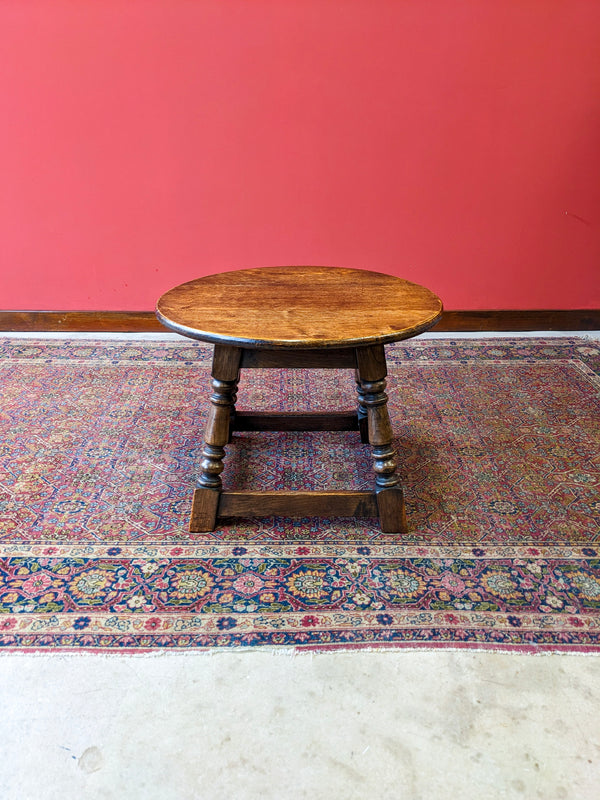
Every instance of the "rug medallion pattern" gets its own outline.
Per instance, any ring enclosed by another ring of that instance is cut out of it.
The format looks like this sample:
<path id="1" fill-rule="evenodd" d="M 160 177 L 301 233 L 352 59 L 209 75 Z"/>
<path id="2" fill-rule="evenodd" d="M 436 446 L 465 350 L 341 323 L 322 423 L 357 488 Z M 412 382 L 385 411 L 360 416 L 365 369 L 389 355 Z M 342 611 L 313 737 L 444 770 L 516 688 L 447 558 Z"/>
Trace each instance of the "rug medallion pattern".
<path id="1" fill-rule="evenodd" d="M 0 646 L 6 650 L 144 650 L 249 646 L 312 648 L 442 646 L 540 650 L 594 651 L 600 647 L 600 345 L 591 339 L 416 340 L 388 347 L 390 409 L 410 525 L 408 535 L 381 534 L 376 520 L 271 518 L 228 521 L 212 533 L 189 534 L 187 524 L 206 411 L 211 348 L 190 342 L 0 339 Z M 237 434 L 228 452 L 224 480 L 227 488 L 371 488 L 371 455 L 356 433 Z M 355 407 L 354 381 L 345 371 L 249 371 L 241 378 L 239 408 L 289 410 Z"/>

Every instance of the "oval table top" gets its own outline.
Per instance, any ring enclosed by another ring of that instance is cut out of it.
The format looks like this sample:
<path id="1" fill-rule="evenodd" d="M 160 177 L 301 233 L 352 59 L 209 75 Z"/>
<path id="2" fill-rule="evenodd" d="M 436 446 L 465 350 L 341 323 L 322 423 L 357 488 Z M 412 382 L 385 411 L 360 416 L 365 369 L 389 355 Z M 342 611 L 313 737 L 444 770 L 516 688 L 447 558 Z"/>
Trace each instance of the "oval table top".
<path id="1" fill-rule="evenodd" d="M 442 310 L 442 301 L 427 288 L 393 276 L 371 271 L 333 267 L 305 266 L 280 266 L 230 271 L 200 278 L 177 286 L 164 294 L 157 303 L 156 316 L 165 326 L 188 337 L 219 344 L 253 348 L 336 348 L 386 343 L 406 339 L 429 329 L 439 320 Z"/>

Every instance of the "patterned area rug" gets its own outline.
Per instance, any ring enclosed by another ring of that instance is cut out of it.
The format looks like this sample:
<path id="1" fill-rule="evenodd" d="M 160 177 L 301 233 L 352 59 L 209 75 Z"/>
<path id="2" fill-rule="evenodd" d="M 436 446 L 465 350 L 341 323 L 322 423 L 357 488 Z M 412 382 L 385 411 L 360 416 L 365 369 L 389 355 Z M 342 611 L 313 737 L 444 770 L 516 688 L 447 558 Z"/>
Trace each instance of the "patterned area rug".
<path id="1" fill-rule="evenodd" d="M 188 534 L 187 523 L 205 416 L 211 349 L 188 342 L 0 339 L 0 645 L 7 650 L 144 650 L 249 646 L 314 648 L 440 646 L 594 651 L 600 646 L 600 343 L 583 339 L 416 340 L 388 348 L 390 408 L 400 458 L 410 531 L 406 536 L 382 534 L 375 520 L 265 518 L 233 521 L 210 534 Z M 237 434 L 230 448 L 224 477 L 227 488 L 371 488 L 370 450 L 352 433 Z M 248 371 L 241 380 L 239 408 L 296 409 L 354 408 L 354 381 L 345 371 Z"/>

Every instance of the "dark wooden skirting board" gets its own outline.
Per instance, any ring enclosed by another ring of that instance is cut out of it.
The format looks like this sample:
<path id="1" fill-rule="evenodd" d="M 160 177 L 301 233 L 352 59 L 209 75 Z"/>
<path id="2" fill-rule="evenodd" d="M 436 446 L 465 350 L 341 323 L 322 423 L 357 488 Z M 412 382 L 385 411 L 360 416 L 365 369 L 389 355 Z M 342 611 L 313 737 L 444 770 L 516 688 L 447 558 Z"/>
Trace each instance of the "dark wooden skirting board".
<path id="1" fill-rule="evenodd" d="M 600 330 L 600 309 L 587 309 L 582 310 L 489 310 L 467 311 L 444 311 L 440 322 L 433 331 L 461 332 L 496 331 L 579 331 Z"/>
<path id="2" fill-rule="evenodd" d="M 452 332 L 505 331 L 510 332 L 544 330 L 557 331 L 563 330 L 572 331 L 600 330 L 600 309 L 578 310 L 489 310 L 467 311 L 444 311 L 441 319 L 432 332 Z M 126 311 L 12 311 L 0 311 L 0 331 L 15 332 L 167 332 L 151 311 L 132 312 Z"/>
<path id="3" fill-rule="evenodd" d="M 0 311 L 0 330 L 16 332 L 165 332 L 165 328 L 157 320 L 153 312 L 99 311 Z"/>

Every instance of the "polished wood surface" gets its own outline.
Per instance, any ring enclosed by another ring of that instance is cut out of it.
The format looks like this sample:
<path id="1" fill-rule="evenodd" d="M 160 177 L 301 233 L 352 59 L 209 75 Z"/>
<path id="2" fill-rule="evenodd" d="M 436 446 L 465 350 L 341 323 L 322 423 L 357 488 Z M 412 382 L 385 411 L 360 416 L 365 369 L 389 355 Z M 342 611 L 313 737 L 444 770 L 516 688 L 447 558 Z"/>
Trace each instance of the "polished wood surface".
<path id="1" fill-rule="evenodd" d="M 335 348 L 392 342 L 413 336 L 432 327 L 441 316 L 442 304 L 439 298 L 426 288 L 395 277 L 375 272 L 334 267 L 290 266 L 241 270 L 204 277 L 176 287 L 161 297 L 157 305 L 157 317 L 167 327 L 189 337 L 210 342 L 258 348 Z"/>

